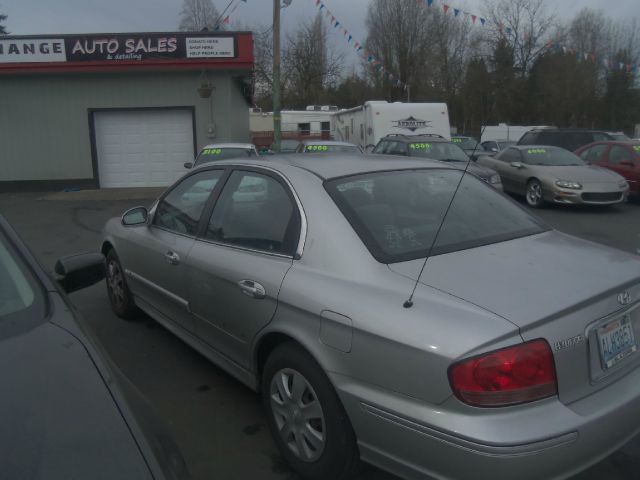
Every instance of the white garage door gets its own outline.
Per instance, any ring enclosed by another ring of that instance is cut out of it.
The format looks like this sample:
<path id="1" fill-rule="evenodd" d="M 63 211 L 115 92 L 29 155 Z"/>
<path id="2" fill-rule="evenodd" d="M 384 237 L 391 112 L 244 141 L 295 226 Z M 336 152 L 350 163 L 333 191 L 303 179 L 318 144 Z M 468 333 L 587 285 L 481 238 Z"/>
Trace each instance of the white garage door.
<path id="1" fill-rule="evenodd" d="M 194 156 L 192 114 L 190 110 L 141 110 L 139 111 L 111 111 L 94 113 L 94 127 L 100 187 L 104 188 L 115 187 L 144 187 L 167 186 L 186 173 L 183 163 L 193 161 Z"/>

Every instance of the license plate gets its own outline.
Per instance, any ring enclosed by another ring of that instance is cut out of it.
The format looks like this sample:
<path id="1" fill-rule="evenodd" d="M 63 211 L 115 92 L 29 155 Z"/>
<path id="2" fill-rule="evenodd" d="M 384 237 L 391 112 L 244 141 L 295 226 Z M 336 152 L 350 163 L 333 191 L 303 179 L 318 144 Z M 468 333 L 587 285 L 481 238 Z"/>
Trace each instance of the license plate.
<path id="1" fill-rule="evenodd" d="M 637 348 L 630 316 L 627 315 L 617 320 L 613 321 L 598 329 L 597 333 L 602 364 L 604 369 L 610 368 L 629 355 L 635 352 Z"/>

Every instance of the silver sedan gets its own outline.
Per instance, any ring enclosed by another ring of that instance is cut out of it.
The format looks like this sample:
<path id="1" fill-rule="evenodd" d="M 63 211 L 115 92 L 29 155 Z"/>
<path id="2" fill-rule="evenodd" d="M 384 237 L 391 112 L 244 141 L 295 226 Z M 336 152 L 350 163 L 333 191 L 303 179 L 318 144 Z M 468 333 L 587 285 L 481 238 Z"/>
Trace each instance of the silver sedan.
<path id="1" fill-rule="evenodd" d="M 478 159 L 479 164 L 495 169 L 501 176 L 504 191 L 524 196 L 529 206 L 540 209 L 545 203 L 612 205 L 626 201 L 630 186 L 622 176 L 605 168 L 587 164 L 577 155 L 562 148 L 550 146 L 512 146 L 493 157 L 483 156 Z"/>
<path id="2" fill-rule="evenodd" d="M 640 334 L 640 258 L 556 232 L 477 178 L 439 162 L 383 159 L 375 156 L 327 157 L 321 163 L 306 155 L 290 155 L 268 161 L 224 161 L 197 168 L 173 185 L 149 209 L 138 207 L 106 223 L 102 252 L 107 256 L 107 291 L 116 315 L 135 319 L 139 308 L 247 386 L 261 393 L 272 436 L 288 464 L 305 479 L 349 479 L 362 459 L 403 477 L 534 479 L 570 476 L 607 456 L 640 431 L 640 358 L 637 339 Z M 247 197 L 247 188 L 261 194 Z"/>

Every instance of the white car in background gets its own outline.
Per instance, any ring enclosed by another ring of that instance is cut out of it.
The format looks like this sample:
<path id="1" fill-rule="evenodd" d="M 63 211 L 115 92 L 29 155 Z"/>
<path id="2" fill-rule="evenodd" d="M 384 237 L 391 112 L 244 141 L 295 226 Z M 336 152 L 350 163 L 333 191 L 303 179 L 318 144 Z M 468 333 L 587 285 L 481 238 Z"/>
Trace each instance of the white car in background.
<path id="1" fill-rule="evenodd" d="M 254 144 L 248 143 L 222 143 L 218 144 L 210 144 L 205 146 L 201 149 L 194 162 L 185 162 L 184 168 L 191 169 L 202 164 L 217 161 L 238 158 L 254 159 L 258 156 L 258 152 Z"/>

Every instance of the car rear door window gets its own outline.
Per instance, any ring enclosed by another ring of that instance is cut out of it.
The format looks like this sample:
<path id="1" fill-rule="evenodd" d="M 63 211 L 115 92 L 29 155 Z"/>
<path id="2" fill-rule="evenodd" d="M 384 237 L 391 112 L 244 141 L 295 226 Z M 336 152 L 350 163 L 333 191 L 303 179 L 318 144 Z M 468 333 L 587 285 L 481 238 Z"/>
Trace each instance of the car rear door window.
<path id="1" fill-rule="evenodd" d="M 213 190 L 224 173 L 222 169 L 202 171 L 189 176 L 177 185 L 159 202 L 153 221 L 153 225 L 174 232 L 185 235 L 195 235 L 202 212 Z"/>
<path id="2" fill-rule="evenodd" d="M 293 201 L 285 187 L 273 177 L 251 171 L 235 171 L 229 178 L 214 208 L 205 233 L 205 238 L 212 241 L 245 248 L 279 254 L 290 255 L 294 252 L 299 233 L 299 227 Z"/>

